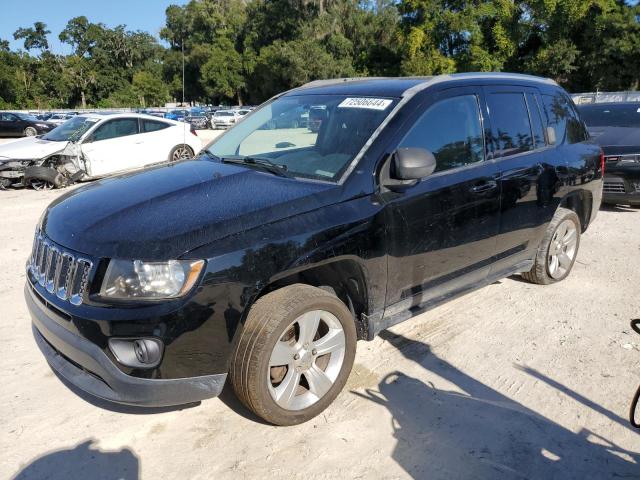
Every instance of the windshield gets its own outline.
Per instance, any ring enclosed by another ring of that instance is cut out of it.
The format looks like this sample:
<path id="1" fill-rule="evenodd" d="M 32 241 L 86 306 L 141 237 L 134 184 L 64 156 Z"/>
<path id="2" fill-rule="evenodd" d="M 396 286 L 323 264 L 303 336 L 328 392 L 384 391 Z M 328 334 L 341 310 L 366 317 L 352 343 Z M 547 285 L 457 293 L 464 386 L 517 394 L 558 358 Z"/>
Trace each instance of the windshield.
<path id="1" fill-rule="evenodd" d="M 22 113 L 17 112 L 17 113 L 14 114 L 20 118 L 20 119 L 30 121 L 38 121 L 38 119 L 33 115 Z"/>
<path id="2" fill-rule="evenodd" d="M 582 118 L 588 127 L 640 127 L 640 104 L 637 103 L 633 104 L 605 105 L 584 105 L 578 107 Z"/>
<path id="3" fill-rule="evenodd" d="M 249 157 L 269 159 L 272 163 L 286 167 L 287 172 L 294 176 L 336 181 L 345 170 L 376 129 L 389 114 L 397 100 L 388 98 L 352 97 L 341 95 L 299 95 L 282 97 L 255 111 L 209 146 L 207 152 L 223 159 L 229 157 Z"/>
<path id="4" fill-rule="evenodd" d="M 95 124 L 100 120 L 97 118 L 91 118 L 80 116 L 76 116 L 57 127 L 42 137 L 43 139 L 51 141 L 76 141 Z"/>
<path id="5" fill-rule="evenodd" d="M 225 112 L 219 111 L 215 113 L 214 116 L 218 117 L 227 116 L 233 116 L 235 115 L 231 112 Z"/>

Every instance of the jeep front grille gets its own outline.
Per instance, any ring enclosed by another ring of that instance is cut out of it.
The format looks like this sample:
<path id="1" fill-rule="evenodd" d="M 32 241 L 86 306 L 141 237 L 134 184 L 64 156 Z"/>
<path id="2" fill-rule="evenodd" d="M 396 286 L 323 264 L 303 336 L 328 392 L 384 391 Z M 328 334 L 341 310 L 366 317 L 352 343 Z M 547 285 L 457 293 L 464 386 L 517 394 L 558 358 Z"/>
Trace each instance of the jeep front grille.
<path id="1" fill-rule="evenodd" d="M 74 305 L 82 304 L 88 286 L 89 275 L 92 267 L 92 262 L 68 251 L 56 245 L 39 232 L 36 232 L 31 256 L 29 262 L 29 268 L 36 282 L 52 294 L 63 300 L 67 300 Z"/>

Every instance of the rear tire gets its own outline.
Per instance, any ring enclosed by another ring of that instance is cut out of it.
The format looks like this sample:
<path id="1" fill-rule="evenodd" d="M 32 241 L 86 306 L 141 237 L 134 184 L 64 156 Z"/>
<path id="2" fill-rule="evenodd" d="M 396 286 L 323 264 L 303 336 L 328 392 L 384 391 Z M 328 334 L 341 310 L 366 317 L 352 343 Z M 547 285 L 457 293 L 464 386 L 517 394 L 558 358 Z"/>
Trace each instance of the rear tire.
<path id="1" fill-rule="evenodd" d="M 554 215 L 538 248 L 532 270 L 521 274 L 523 278 L 532 283 L 545 285 L 555 283 L 564 279 L 569 275 L 575 262 L 579 248 L 581 227 L 580 220 L 574 211 L 559 207 Z"/>
<path id="2" fill-rule="evenodd" d="M 181 144 L 175 146 L 171 151 L 169 155 L 169 161 L 174 162 L 180 160 L 188 159 L 193 158 L 194 152 L 191 147 L 185 144 Z"/>
<path id="3" fill-rule="evenodd" d="M 357 339 L 354 319 L 348 308 L 334 295 L 322 289 L 302 284 L 294 284 L 272 292 L 262 297 L 251 307 L 233 355 L 230 368 L 230 378 L 236 395 L 245 406 L 267 422 L 278 425 L 293 425 L 305 422 L 318 415 L 330 405 L 345 385 L 354 361 Z"/>

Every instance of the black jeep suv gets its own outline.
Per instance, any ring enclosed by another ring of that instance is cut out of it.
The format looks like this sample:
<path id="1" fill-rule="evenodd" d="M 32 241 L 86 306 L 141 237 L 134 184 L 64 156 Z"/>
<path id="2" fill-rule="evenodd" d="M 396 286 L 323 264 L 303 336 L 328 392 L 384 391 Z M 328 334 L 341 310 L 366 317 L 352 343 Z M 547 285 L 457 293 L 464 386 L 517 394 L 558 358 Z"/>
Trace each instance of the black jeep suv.
<path id="1" fill-rule="evenodd" d="M 605 157 L 605 174 L 603 190 L 603 203 L 629 205 L 636 208 L 640 208 L 640 102 L 626 102 L 622 103 L 602 103 L 579 106 L 580 113 L 593 139 L 602 147 Z"/>
<path id="2" fill-rule="evenodd" d="M 219 395 L 228 375 L 238 397 L 249 409 L 270 422 L 287 426 L 309 420 L 328 406 L 344 386 L 352 366 L 358 339 L 369 340 L 382 330 L 458 296 L 518 272 L 533 283 L 550 284 L 566 278 L 576 259 L 580 238 L 594 218 L 601 202 L 603 168 L 600 148 L 591 142 L 568 95 L 551 80 L 511 74 L 465 74 L 427 78 L 349 79 L 314 82 L 275 97 L 209 145 L 199 159 L 183 161 L 137 173 L 106 179 L 65 194 L 48 207 L 37 227 L 25 291 L 37 343 L 54 370 L 80 389 L 102 398 L 128 404 L 159 406 L 193 402 Z M 260 128 L 282 113 L 299 109 L 324 111 L 316 133 L 304 128 Z"/>

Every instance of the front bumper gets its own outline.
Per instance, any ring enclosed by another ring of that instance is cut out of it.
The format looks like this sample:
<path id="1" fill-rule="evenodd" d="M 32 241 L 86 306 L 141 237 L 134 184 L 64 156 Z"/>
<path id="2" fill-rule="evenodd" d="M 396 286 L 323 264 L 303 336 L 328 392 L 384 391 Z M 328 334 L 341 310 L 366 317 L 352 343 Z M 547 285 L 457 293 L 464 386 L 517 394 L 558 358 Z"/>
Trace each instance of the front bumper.
<path id="1" fill-rule="evenodd" d="M 27 282 L 25 289 L 26 302 L 31 315 L 33 333 L 38 346 L 53 369 L 74 386 L 94 396 L 117 403 L 140 406 L 159 407 L 185 404 L 199 401 L 219 395 L 225 384 L 227 373 L 175 379 L 149 379 L 130 376 L 120 370 L 98 346 L 66 329 L 59 324 L 65 320 L 50 309 L 34 294 Z"/>

